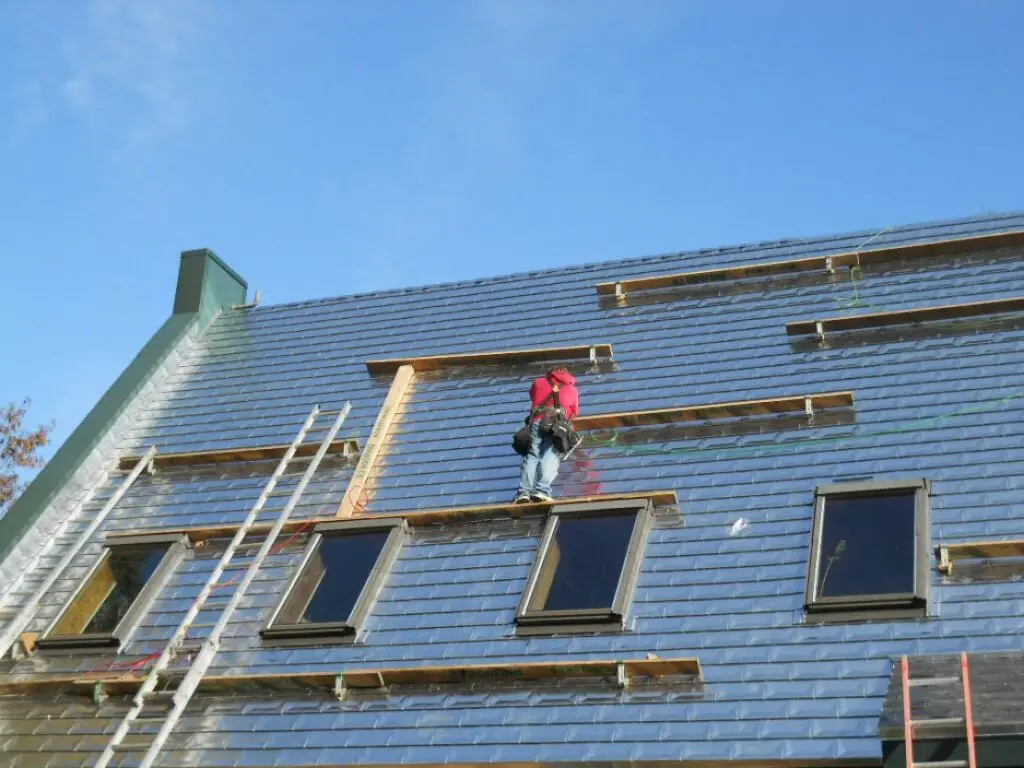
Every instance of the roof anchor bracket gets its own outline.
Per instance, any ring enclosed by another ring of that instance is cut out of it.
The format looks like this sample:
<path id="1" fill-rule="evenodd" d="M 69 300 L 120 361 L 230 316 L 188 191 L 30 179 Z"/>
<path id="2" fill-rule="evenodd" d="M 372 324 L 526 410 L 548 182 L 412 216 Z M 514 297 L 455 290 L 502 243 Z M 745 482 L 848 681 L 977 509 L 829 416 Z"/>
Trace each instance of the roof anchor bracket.
<path id="1" fill-rule="evenodd" d="M 938 550 L 939 556 L 939 562 L 937 568 L 938 571 L 946 575 L 951 575 L 953 568 L 953 563 L 949 555 L 949 549 L 945 546 L 939 546 Z"/>
<path id="2" fill-rule="evenodd" d="M 625 662 L 618 662 L 616 666 L 616 672 L 617 684 L 620 689 L 625 689 L 629 684 L 629 678 L 627 668 Z"/>
<path id="3" fill-rule="evenodd" d="M 336 699 L 340 702 L 344 701 L 347 695 L 348 688 L 345 684 L 343 674 L 339 673 L 334 675 L 334 681 L 333 692 Z"/>
<path id="4" fill-rule="evenodd" d="M 809 396 L 805 396 L 804 401 L 804 410 L 810 424 L 813 424 L 815 416 L 813 398 Z"/>
<path id="5" fill-rule="evenodd" d="M 819 320 L 815 322 L 815 333 L 819 341 L 823 343 L 825 342 L 825 332 L 823 322 Z"/>

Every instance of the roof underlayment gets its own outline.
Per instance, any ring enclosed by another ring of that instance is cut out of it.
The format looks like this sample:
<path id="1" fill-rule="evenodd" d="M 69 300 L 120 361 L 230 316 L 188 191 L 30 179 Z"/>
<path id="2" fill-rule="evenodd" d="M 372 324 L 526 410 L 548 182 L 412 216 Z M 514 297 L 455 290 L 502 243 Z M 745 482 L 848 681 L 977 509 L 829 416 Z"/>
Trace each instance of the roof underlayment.
<path id="1" fill-rule="evenodd" d="M 138 393 L 112 437 L 94 448 L 91 464 L 113 466 L 119 456 L 288 444 L 314 403 L 329 409 L 354 406 L 341 434 L 365 446 L 392 378 L 367 372 L 367 360 L 610 343 L 614 361 L 574 363 L 585 415 L 851 391 L 855 407 L 814 421 L 780 414 L 748 423 L 656 425 L 598 430 L 564 463 L 554 490 L 562 498 L 673 489 L 680 504 L 657 509 L 624 632 L 573 636 L 517 636 L 512 622 L 540 540 L 542 516 L 498 516 L 418 526 L 409 531 L 358 642 L 311 648 L 264 648 L 259 634 L 304 549 L 302 530 L 271 555 L 232 620 L 211 675 L 335 673 L 354 668 L 666 657 L 699 658 L 704 682 L 663 680 L 622 689 L 609 682 L 566 680 L 407 686 L 336 696 L 297 685 L 199 693 L 167 743 L 158 766 L 258 766 L 622 762 L 879 765 L 883 757 L 879 726 L 895 656 L 1024 651 L 1024 580 L 932 572 L 928 616 L 924 619 L 808 624 L 804 604 L 815 486 L 857 478 L 927 478 L 931 483 L 931 538 L 934 543 L 1024 537 L 1024 322 L 1006 315 L 864 331 L 820 340 L 787 336 L 786 322 L 1024 296 L 1024 261 L 1021 246 L 872 265 L 854 275 L 823 271 L 719 281 L 615 298 L 597 295 L 597 283 L 1024 229 L 1022 214 L 660 256 L 424 288 L 224 311 L 177 347 L 154 384 Z M 508 443 L 523 417 L 528 383 L 548 365 L 540 362 L 419 371 L 358 510 L 362 514 L 398 513 L 505 502 L 515 489 L 519 462 Z M 254 504 L 271 472 L 266 462 L 164 467 L 136 481 L 73 565 L 58 579 L 28 629 L 43 631 L 101 553 L 104 536 L 121 531 L 238 524 Z M 91 766 L 129 705 L 124 695 L 97 702 L 79 692 L 45 691 L 0 695 L 0 752 L 10 768 Z M 147 657 L 160 651 L 213 567 L 223 542 L 212 540 L 191 551 L 153 602 L 127 647 L 118 656 L 52 652 L 0 663 L 0 674 L 27 677 L 142 668 Z M 333 516 L 356 462 L 336 457 L 324 463 L 292 518 Z M 18 583 L 12 609 L 45 575 L 118 485 L 113 476 L 65 528 L 37 568 Z M 0 569 L 0 591 L 10 590 L 40 545 L 41 533 L 11 553 Z M 39 518 L 53 531 L 71 505 L 65 500 Z M 284 499 L 276 499 L 259 519 L 272 520 Z"/>

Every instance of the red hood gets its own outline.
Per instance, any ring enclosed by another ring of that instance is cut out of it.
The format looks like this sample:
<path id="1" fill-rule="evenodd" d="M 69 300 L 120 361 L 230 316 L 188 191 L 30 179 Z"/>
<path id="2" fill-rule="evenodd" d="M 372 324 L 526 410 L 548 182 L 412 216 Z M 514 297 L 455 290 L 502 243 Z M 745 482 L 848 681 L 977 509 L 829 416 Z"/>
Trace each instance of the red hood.
<path id="1" fill-rule="evenodd" d="M 566 386 L 575 386 L 576 380 L 572 374 L 566 371 L 558 371 L 550 374 L 549 378 L 555 380 L 559 385 Z"/>

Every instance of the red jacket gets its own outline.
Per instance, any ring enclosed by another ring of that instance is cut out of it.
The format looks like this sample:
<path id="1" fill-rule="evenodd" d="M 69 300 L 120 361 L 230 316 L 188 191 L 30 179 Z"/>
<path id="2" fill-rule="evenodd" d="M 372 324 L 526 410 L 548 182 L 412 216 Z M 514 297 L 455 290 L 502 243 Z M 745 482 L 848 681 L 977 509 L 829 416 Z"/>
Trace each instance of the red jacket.
<path id="1" fill-rule="evenodd" d="M 575 378 L 568 372 L 560 371 L 555 373 L 551 377 L 559 386 L 558 394 L 560 403 L 568 419 L 572 419 L 579 413 L 579 397 Z M 553 406 L 553 402 L 546 402 L 553 391 L 548 377 L 543 377 L 535 380 L 532 385 L 530 391 L 531 404 L 535 408 L 542 405 Z M 533 420 L 540 418 L 539 414 Z"/>

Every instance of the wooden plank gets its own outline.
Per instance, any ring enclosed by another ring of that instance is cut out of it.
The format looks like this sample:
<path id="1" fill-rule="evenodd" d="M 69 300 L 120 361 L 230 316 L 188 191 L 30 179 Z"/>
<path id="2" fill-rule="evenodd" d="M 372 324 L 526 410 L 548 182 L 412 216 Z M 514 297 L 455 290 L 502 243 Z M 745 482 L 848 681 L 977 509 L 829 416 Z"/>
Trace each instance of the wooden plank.
<path id="1" fill-rule="evenodd" d="M 887 247 L 840 254 L 832 257 L 834 266 L 847 266 L 866 265 L 921 258 L 931 258 L 975 251 L 987 250 L 1024 245 L 1024 230 L 1018 230 L 927 242 Z"/>
<path id="2" fill-rule="evenodd" d="M 291 445 L 280 445 L 245 447 L 234 447 L 193 452 L 158 454 L 153 459 L 153 467 L 188 466 L 235 462 L 280 460 Z M 355 455 L 359 450 L 358 441 L 354 438 L 343 438 L 331 442 L 328 448 L 327 454 L 340 454 Z M 297 448 L 295 457 L 313 456 L 319 448 L 320 442 L 307 442 Z M 141 457 L 130 455 L 121 457 L 118 465 L 120 470 L 131 470 Z"/>
<path id="3" fill-rule="evenodd" d="M 532 502 L 524 504 L 515 504 L 509 502 L 461 507 L 452 507 L 429 510 L 362 515 L 361 518 L 379 518 L 400 517 L 405 518 L 410 526 L 417 526 L 458 521 L 483 516 L 503 513 L 515 518 L 526 512 L 536 513 L 546 511 L 559 505 L 588 503 L 638 499 L 650 499 L 655 507 L 675 505 L 679 502 L 674 490 L 656 490 L 653 491 L 557 498 L 549 502 Z"/>
<path id="4" fill-rule="evenodd" d="M 365 447 L 354 470 L 336 514 L 336 518 L 348 518 L 365 507 L 369 500 L 369 479 L 379 457 L 385 454 L 391 438 L 391 431 L 400 408 L 415 379 L 414 368 L 409 365 L 401 365 L 398 369 L 376 419 Z"/>
<path id="5" fill-rule="evenodd" d="M 817 334 L 819 326 L 823 332 L 856 330 L 894 325 L 963 318 L 1008 312 L 1024 311 L 1024 297 L 1011 298 L 883 312 L 825 318 L 813 320 L 788 322 L 785 329 L 789 335 L 804 335 Z"/>
<path id="6" fill-rule="evenodd" d="M 353 515 L 359 519 L 370 519 L 405 518 L 411 526 L 421 526 L 462 520 L 503 513 L 515 518 L 526 512 L 542 512 L 560 504 L 572 504 L 639 499 L 650 499 L 654 506 L 669 506 L 678 504 L 677 496 L 674 490 L 654 490 L 650 491 L 558 498 L 550 502 L 533 502 L 526 504 L 501 503 L 405 512 Z M 138 529 L 107 534 L 106 541 L 112 545 L 125 538 L 143 535 L 185 535 L 193 542 L 232 537 L 238 529 L 238 524 L 222 524 L 224 525 Z M 281 533 L 288 534 L 301 530 L 311 531 L 319 523 L 335 522 L 338 518 L 331 516 L 288 521 Z M 270 523 L 253 525 L 250 535 L 265 534 L 271 527 Z"/>
<path id="7" fill-rule="evenodd" d="M 699 679 L 703 678 L 699 660 L 695 658 L 674 658 L 660 659 L 629 660 L 625 662 L 629 677 L 660 677 L 678 675 L 692 675 Z"/>
<path id="8" fill-rule="evenodd" d="M 561 661 L 366 669 L 292 673 L 286 672 L 221 675 L 203 677 L 199 690 L 207 692 L 230 691 L 254 685 L 279 686 L 285 685 L 302 686 L 314 689 L 333 690 L 337 674 L 341 674 L 346 686 L 350 688 L 378 688 L 382 685 L 421 685 L 488 680 L 535 680 L 592 677 L 616 677 L 620 661 L 612 660 Z M 145 674 L 110 671 L 92 674 L 71 674 L 0 678 L 0 694 L 12 694 L 51 690 L 63 690 L 91 695 L 98 682 L 107 694 L 122 695 L 137 692 L 145 679 Z M 640 659 L 623 661 L 628 676 L 656 678 L 675 675 L 702 676 L 699 660 L 695 658 L 668 658 L 664 659 Z M 165 673 L 160 677 L 173 686 L 183 677 L 185 669 L 176 669 Z"/>
<path id="9" fill-rule="evenodd" d="M 674 287 L 704 282 L 760 277 L 792 272 L 826 270 L 829 258 L 833 267 L 851 267 L 913 259 L 934 257 L 966 252 L 1024 245 L 1024 231 L 1012 231 L 991 234 L 849 252 L 826 256 L 739 265 L 715 269 L 654 276 L 599 283 L 595 286 L 599 295 L 619 295 L 646 290 Z"/>
<path id="10" fill-rule="evenodd" d="M 677 287 L 698 283 L 768 276 L 783 273 L 822 270 L 826 269 L 826 257 L 811 257 L 802 259 L 746 264 L 708 270 L 670 274 L 600 283 L 595 285 L 598 295 L 619 295 L 653 289 Z"/>
<path id="11" fill-rule="evenodd" d="M 945 544 L 940 546 L 945 547 L 950 560 L 1024 557 L 1024 539 L 1012 539 L 1010 540 L 1000 540 Z"/>
<path id="12" fill-rule="evenodd" d="M 105 672 L 92 675 L 88 674 L 42 675 L 27 677 L 11 677 L 0 679 L 0 694 L 19 694 L 55 690 L 63 690 L 90 696 L 96 683 L 102 683 L 104 690 L 113 693 L 132 693 L 138 689 L 144 680 L 144 676 Z"/>
<path id="13" fill-rule="evenodd" d="M 579 416 L 573 421 L 577 431 L 695 421 L 703 422 L 719 419 L 798 412 L 805 412 L 805 399 L 810 398 L 814 410 L 830 408 L 849 407 L 855 402 L 852 391 L 841 391 L 768 399 L 739 401 L 701 405 L 691 405 L 649 410 L 620 412 Z"/>
<path id="14" fill-rule="evenodd" d="M 504 364 L 515 364 L 531 362 L 582 359 L 589 359 L 592 347 L 599 358 L 611 359 L 613 354 L 612 345 L 607 343 L 598 344 L 468 353 L 405 358 L 370 360 L 366 362 L 367 370 L 373 374 L 391 373 L 408 364 L 416 372 L 430 371 L 457 366 Z"/>
<path id="15" fill-rule="evenodd" d="M 600 677 L 617 677 L 619 662 L 614 660 L 588 660 L 584 661 L 560 661 L 425 667 L 386 668 L 382 669 L 346 670 L 341 674 L 347 688 L 378 688 L 390 685 L 427 685 L 490 680 L 535 680 Z M 663 660 L 640 660 L 624 662 L 627 676 L 659 677 L 679 674 L 700 675 L 700 666 L 697 659 L 667 659 Z"/>

